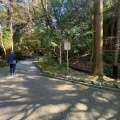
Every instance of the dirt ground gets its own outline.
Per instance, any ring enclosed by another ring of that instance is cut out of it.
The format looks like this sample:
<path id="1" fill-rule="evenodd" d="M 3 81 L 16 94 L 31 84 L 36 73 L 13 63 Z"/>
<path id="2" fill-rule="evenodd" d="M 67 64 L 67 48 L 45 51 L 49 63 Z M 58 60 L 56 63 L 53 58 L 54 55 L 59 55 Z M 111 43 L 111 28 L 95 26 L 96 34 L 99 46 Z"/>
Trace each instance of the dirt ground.
<path id="1" fill-rule="evenodd" d="M 89 61 L 91 60 L 89 60 L 84 57 L 85 58 L 75 58 L 75 59 L 70 61 L 70 67 L 75 68 L 77 71 L 77 69 L 81 71 L 90 72 L 92 71 L 92 63 Z"/>

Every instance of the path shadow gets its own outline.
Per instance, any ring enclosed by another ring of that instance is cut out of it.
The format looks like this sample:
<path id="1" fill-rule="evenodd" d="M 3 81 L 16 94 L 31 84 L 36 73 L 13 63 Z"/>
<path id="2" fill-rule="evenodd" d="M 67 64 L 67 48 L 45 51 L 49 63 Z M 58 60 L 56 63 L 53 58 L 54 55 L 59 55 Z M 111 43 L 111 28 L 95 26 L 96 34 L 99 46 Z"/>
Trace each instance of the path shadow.
<path id="1" fill-rule="evenodd" d="M 95 88 L 91 88 L 86 86 L 79 85 L 52 78 L 45 77 L 39 75 L 39 70 L 36 69 L 32 63 L 25 61 L 27 62 L 21 62 L 18 66 L 18 71 L 17 69 L 18 74 L 15 76 L 3 76 L 1 81 L 0 82 L 0 115 L 0 119 L 3 120 L 101 120 L 99 119 L 106 120 L 119 120 L 120 116 L 119 114 L 120 110 L 120 94 L 100 90 Z"/>

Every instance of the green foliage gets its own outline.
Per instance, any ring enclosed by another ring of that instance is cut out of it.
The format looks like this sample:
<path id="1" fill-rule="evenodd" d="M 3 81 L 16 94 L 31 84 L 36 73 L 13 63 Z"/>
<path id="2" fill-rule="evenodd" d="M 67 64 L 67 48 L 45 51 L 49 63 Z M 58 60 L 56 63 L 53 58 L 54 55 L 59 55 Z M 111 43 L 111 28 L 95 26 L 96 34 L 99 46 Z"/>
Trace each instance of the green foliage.
<path id="1" fill-rule="evenodd" d="M 42 61 L 43 61 L 48 64 L 51 65 L 55 66 L 57 61 L 54 59 L 54 56 L 53 58 L 51 52 L 48 52 L 43 56 Z"/>
<path id="2" fill-rule="evenodd" d="M 78 53 L 79 51 L 83 50 L 87 49 L 86 50 L 91 48 L 92 43 L 93 39 L 93 36 L 92 38 L 93 31 L 92 30 L 90 31 L 88 27 L 84 28 L 86 27 L 83 28 L 77 27 L 76 26 L 70 30 L 67 31 L 68 37 L 68 38 L 72 43 L 72 49 L 74 53 Z"/>
<path id="3" fill-rule="evenodd" d="M 71 1 L 66 1 L 64 4 L 65 8 L 63 12 L 61 12 L 61 8 L 63 4 L 59 1 L 56 2 L 53 0 L 51 2 L 51 8 L 49 8 L 51 12 L 51 15 L 56 19 L 57 23 L 57 28 L 60 32 L 59 36 L 56 31 L 56 34 L 59 39 L 67 39 L 71 42 L 72 46 L 72 52 L 75 53 L 79 53 L 79 51 L 84 50 L 91 48 L 92 44 L 93 37 L 93 30 L 91 29 L 92 19 L 92 12 L 90 12 L 93 7 L 93 3 L 91 2 L 89 2 L 89 6 L 90 10 L 89 11 L 87 7 L 82 10 L 82 4 L 86 4 L 86 6 L 88 6 L 87 3 L 84 2 L 82 3 L 78 1 L 73 2 Z M 81 8 L 81 10 L 79 9 L 78 8 L 78 4 Z M 84 15 L 83 13 L 84 11 Z"/>
<path id="4" fill-rule="evenodd" d="M 35 36 L 35 38 L 40 42 L 39 46 L 40 45 L 43 47 L 47 48 L 52 47 L 56 47 L 57 45 L 56 41 L 57 35 L 55 30 L 48 29 L 44 28 L 45 29 L 41 28 L 40 30 L 35 31 L 36 38 Z"/>
<path id="5" fill-rule="evenodd" d="M 10 33 L 7 28 L 3 28 L 2 33 L 3 31 L 3 35 L 2 38 L 4 46 L 6 49 L 11 48 L 11 42 L 12 44 L 11 40 Z M 1 42 L 0 40 L 0 44 L 1 46 Z"/>
<path id="6" fill-rule="evenodd" d="M 57 45 L 55 42 L 51 41 L 50 46 L 56 47 Z"/>
<path id="7" fill-rule="evenodd" d="M 112 64 L 114 60 L 114 54 L 106 53 L 104 53 L 103 56 L 103 61 L 105 61 L 107 63 Z M 118 62 L 120 62 L 120 53 L 118 56 Z"/>
<path id="8" fill-rule="evenodd" d="M 66 64 L 64 61 L 63 63 L 58 65 L 58 69 L 61 70 L 66 70 L 67 65 Z"/>
<path id="9" fill-rule="evenodd" d="M 23 60 L 23 57 L 21 51 L 17 51 L 19 50 L 15 51 L 15 53 L 17 57 L 18 60 Z"/>
<path id="10" fill-rule="evenodd" d="M 117 24 L 118 14 L 116 14 L 118 11 L 118 1 L 120 0 L 104 0 L 104 36 L 107 37 L 112 36 L 116 36 L 117 25 L 116 22 Z"/>
<path id="11" fill-rule="evenodd" d="M 2 25 L 6 24 L 7 12 L 8 11 L 4 8 L 2 8 L 4 9 L 0 8 L 0 24 Z"/>
<path id="12" fill-rule="evenodd" d="M 108 63 L 106 64 L 109 64 L 104 66 L 104 71 L 105 75 L 109 77 L 113 77 L 113 64 L 114 58 L 114 54 L 106 53 L 104 53 L 103 56 L 103 61 L 107 62 L 104 64 Z M 118 63 L 120 63 L 120 55 L 119 53 L 118 59 Z M 120 74 L 120 67 L 118 73 Z M 120 78 L 120 75 L 119 76 Z"/>
<path id="13" fill-rule="evenodd" d="M 113 76 L 113 66 L 104 66 L 104 71 L 105 75 L 112 78 Z M 118 68 L 118 78 L 120 78 L 120 68 Z"/>
<path id="14" fill-rule="evenodd" d="M 114 55 L 113 54 L 105 53 L 103 55 L 103 60 L 108 63 L 113 63 L 114 57 Z"/>
<path id="15" fill-rule="evenodd" d="M 67 1 L 64 3 L 65 9 L 65 11 L 61 12 L 62 8 L 62 1 L 50 0 L 52 1 L 48 1 L 48 6 L 47 15 L 49 20 L 52 21 L 52 19 L 55 18 L 57 23 L 56 27 L 52 25 L 52 22 L 50 22 L 52 27 L 53 28 L 48 29 L 46 19 L 44 14 L 46 13 L 42 12 L 37 12 L 35 13 L 38 13 L 33 16 L 35 17 L 34 20 L 35 25 L 34 28 L 34 39 L 40 41 L 39 46 L 46 48 L 59 46 L 60 40 L 62 44 L 63 39 L 67 39 L 71 42 L 72 46 L 72 53 L 79 53 L 79 51 L 84 50 L 91 48 L 93 30 L 91 29 L 92 19 L 91 19 L 93 14 L 92 13 L 93 3 L 91 2 L 89 2 L 89 6 L 90 10 L 88 10 L 88 3 L 84 2 L 82 3 L 79 1 L 71 2 L 73 1 Z M 27 42 L 22 42 L 25 43 L 21 45 L 24 47 L 28 45 L 24 44 Z M 86 7 L 83 7 L 82 4 L 86 5 Z M 25 39 L 21 41 L 26 41 L 26 39 Z M 78 8 L 79 5 L 81 9 Z M 36 9 L 38 9 L 37 7 L 35 10 L 36 11 Z M 83 13 L 84 11 L 84 15 Z M 85 9 L 82 9 L 83 8 Z"/>
<path id="16" fill-rule="evenodd" d="M 23 34 L 18 41 L 15 42 L 15 50 L 17 47 L 17 50 L 28 50 L 26 49 L 32 50 L 37 49 L 40 45 L 40 41 L 35 39 L 35 38 L 30 37 L 32 36 L 32 34 L 28 36 L 24 34 Z M 18 45 L 19 43 L 19 47 Z"/>
<path id="17" fill-rule="evenodd" d="M 104 74 L 109 77 L 113 77 L 113 68 L 112 67 L 104 66 Z"/>

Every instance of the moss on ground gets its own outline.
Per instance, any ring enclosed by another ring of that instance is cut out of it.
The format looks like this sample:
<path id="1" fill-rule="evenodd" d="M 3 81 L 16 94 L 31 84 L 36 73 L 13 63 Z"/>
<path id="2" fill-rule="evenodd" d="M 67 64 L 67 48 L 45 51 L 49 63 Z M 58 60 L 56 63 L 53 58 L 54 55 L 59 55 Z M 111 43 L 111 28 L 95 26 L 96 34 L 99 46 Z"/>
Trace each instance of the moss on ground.
<path id="1" fill-rule="evenodd" d="M 59 67 L 53 67 L 53 66 L 43 62 L 36 62 L 43 70 L 52 72 L 57 73 L 62 73 L 64 72 L 59 69 L 57 68 Z"/>
<path id="2" fill-rule="evenodd" d="M 37 62 L 37 63 L 43 70 L 51 72 L 63 74 L 68 75 L 66 74 L 73 76 L 80 77 L 81 79 L 88 80 L 89 80 L 104 81 L 117 84 L 120 84 L 120 80 L 119 79 L 117 80 L 111 78 L 106 76 L 101 76 L 103 77 L 98 76 L 94 76 L 94 75 L 82 72 L 79 72 L 71 69 L 68 71 L 65 70 L 67 69 L 59 69 L 59 67 L 54 67 L 51 65 L 47 64 L 43 62 Z"/>

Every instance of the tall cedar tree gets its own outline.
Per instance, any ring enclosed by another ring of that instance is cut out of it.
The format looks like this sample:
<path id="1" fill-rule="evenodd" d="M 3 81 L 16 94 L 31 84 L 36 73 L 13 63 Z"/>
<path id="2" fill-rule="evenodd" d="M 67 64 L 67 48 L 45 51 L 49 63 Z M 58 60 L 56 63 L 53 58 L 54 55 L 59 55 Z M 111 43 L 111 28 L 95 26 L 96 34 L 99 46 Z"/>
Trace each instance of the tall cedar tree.
<path id="1" fill-rule="evenodd" d="M 103 50 L 103 0 L 94 0 L 94 32 L 95 30 L 94 34 L 94 38 L 93 49 L 93 74 L 98 75 L 103 75 L 103 62 L 102 57 L 103 53 L 102 48 Z"/>

